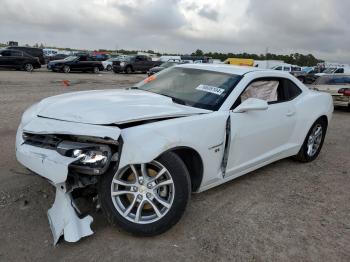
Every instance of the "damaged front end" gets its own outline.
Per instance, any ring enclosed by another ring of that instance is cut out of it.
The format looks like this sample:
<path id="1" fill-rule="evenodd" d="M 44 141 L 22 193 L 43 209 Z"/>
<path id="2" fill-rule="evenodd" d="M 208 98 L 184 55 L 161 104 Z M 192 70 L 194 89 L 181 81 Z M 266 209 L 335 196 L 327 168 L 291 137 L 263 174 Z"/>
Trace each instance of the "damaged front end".
<path id="1" fill-rule="evenodd" d="M 75 242 L 83 237 L 94 234 L 90 227 L 93 219 L 90 215 L 83 217 L 74 201 L 72 192 L 76 189 L 81 188 L 92 188 L 98 183 L 98 177 L 106 172 L 110 165 L 116 166 L 118 164 L 121 145 L 120 130 L 115 127 L 108 127 L 96 125 L 82 124 L 72 123 L 40 118 L 36 118 L 24 127 L 20 126 L 17 133 L 16 142 L 16 155 L 19 162 L 35 173 L 47 179 L 56 189 L 56 194 L 54 204 L 48 211 L 48 217 L 54 240 L 55 245 L 63 234 L 64 239 L 69 242 Z M 42 128 L 46 126 L 51 128 Z"/>

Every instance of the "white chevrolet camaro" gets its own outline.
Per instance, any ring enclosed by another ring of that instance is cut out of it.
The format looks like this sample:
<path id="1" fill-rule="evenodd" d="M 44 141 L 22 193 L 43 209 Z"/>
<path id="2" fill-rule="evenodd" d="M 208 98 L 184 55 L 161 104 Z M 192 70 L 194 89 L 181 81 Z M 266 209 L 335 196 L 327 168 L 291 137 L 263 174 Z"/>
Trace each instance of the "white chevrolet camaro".
<path id="1" fill-rule="evenodd" d="M 68 93 L 45 99 L 29 108 L 23 115 L 16 137 L 16 156 L 20 163 L 35 173 L 47 179 L 56 189 L 55 201 L 48 214 L 55 244 L 63 234 L 66 241 L 72 242 L 93 233 L 90 227 L 93 218 L 88 215 L 82 218 L 73 200 L 81 192 L 87 191 L 94 195 L 109 221 L 132 233 L 142 235 L 153 235 L 162 233 L 178 222 L 186 208 L 191 192 L 201 192 L 226 182 L 275 161 L 292 156 L 302 162 L 313 161 L 320 152 L 333 110 L 332 97 L 328 94 L 310 90 L 290 74 L 278 71 L 226 65 L 185 64 L 170 68 L 148 78 L 133 87 L 125 89 Z"/>

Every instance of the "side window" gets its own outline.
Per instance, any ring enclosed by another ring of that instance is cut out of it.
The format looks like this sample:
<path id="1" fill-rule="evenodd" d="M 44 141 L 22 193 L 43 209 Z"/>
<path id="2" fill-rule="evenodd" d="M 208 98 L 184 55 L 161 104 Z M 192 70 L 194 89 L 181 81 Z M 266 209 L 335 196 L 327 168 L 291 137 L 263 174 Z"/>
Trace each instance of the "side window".
<path id="1" fill-rule="evenodd" d="M 23 52 L 19 51 L 14 51 L 13 54 L 13 56 L 17 56 L 18 57 L 23 56 Z"/>
<path id="2" fill-rule="evenodd" d="M 290 71 L 290 67 L 285 67 L 284 66 L 283 71 Z"/>
<path id="3" fill-rule="evenodd" d="M 282 68 L 283 67 L 279 66 L 274 69 L 276 70 L 282 70 Z"/>
<path id="4" fill-rule="evenodd" d="M 81 58 L 80 56 L 78 60 L 81 61 L 87 61 L 87 57 L 85 56 L 81 56 Z"/>
<path id="5" fill-rule="evenodd" d="M 249 98 L 255 98 L 264 100 L 268 102 L 277 102 L 277 89 L 279 85 L 279 81 L 259 81 L 259 80 L 251 83 L 241 95 L 241 103 Z"/>
<path id="6" fill-rule="evenodd" d="M 302 93 L 302 90 L 295 84 L 291 80 L 283 78 L 262 78 L 254 81 L 250 83 L 233 105 L 231 109 L 235 108 L 248 98 L 255 98 L 267 101 L 270 104 L 285 102 L 292 100 Z"/>
<path id="7" fill-rule="evenodd" d="M 334 72 L 337 73 L 344 73 L 344 69 L 343 68 L 339 68 Z"/>
<path id="8" fill-rule="evenodd" d="M 142 57 L 141 56 L 137 56 L 135 59 L 135 61 L 139 62 L 137 61 L 143 61 Z"/>
<path id="9" fill-rule="evenodd" d="M 288 79 L 284 79 L 282 80 L 283 86 L 283 91 L 281 92 L 285 93 L 283 95 L 285 100 L 283 101 L 288 101 L 292 100 L 298 96 L 302 93 L 301 89 L 294 83 L 290 80 Z"/>
<path id="10" fill-rule="evenodd" d="M 2 54 L 2 56 L 7 56 L 5 57 L 11 56 L 11 51 L 4 51 L 0 54 Z"/>

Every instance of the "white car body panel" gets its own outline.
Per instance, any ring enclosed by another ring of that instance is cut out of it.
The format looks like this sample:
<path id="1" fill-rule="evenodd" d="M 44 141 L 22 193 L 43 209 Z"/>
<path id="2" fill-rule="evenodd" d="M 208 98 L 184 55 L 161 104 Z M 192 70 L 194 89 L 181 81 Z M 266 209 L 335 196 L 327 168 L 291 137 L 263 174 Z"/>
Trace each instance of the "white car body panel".
<path id="1" fill-rule="evenodd" d="M 47 118 L 55 119 L 72 122 L 83 123 L 98 125 L 117 124 L 126 123 L 132 121 L 140 121 L 150 119 L 173 117 L 183 116 L 210 112 L 210 111 L 173 103 L 170 98 L 149 92 L 138 90 L 113 90 L 80 92 L 51 97 L 42 101 L 38 114 L 40 116 Z"/>
<path id="2" fill-rule="evenodd" d="M 112 66 L 111 67 L 113 66 L 113 62 L 111 61 L 103 61 L 101 62 L 105 70 L 106 70 L 108 66 Z"/>
<path id="3" fill-rule="evenodd" d="M 130 164 L 140 164 L 150 162 L 168 150 L 179 148 L 190 148 L 198 153 L 203 163 L 202 181 L 196 192 L 206 190 L 277 160 L 297 154 L 311 126 L 320 117 L 325 115 L 330 122 L 333 109 L 332 98 L 328 94 L 311 91 L 292 75 L 274 70 L 261 70 L 249 67 L 238 67 L 227 65 L 184 64 L 176 66 L 200 69 L 244 76 L 223 103 L 218 111 L 211 111 L 173 103 L 171 98 L 140 90 L 116 90 L 69 93 L 45 99 L 25 112 L 18 130 L 16 140 L 16 155 L 20 163 L 49 180 L 56 188 L 56 199 L 52 209 L 48 213 L 55 244 L 63 233 L 67 241 L 76 241 L 85 236 L 92 234 L 90 227 L 92 217 L 79 219 L 76 208 L 70 194 L 64 186 L 69 172 L 68 165 L 77 159 L 63 156 L 53 150 L 40 148 L 25 144 L 22 137 L 23 133 L 67 135 L 95 137 L 115 141 L 122 139 L 123 143 L 118 168 L 122 168 Z M 261 77 L 280 77 L 290 79 L 302 90 L 301 94 L 291 101 L 268 105 L 267 109 L 259 111 L 252 111 L 241 113 L 231 110 L 232 105 L 250 82 Z M 152 120 L 144 124 L 139 121 Z"/>

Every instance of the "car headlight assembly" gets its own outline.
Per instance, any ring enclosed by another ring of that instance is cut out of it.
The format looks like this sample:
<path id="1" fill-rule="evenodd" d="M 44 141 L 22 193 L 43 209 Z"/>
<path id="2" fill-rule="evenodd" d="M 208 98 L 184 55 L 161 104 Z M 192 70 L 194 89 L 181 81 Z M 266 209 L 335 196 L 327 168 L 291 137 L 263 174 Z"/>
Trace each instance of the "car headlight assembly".
<path id="1" fill-rule="evenodd" d="M 125 66 L 125 62 L 120 62 L 120 66 L 123 67 Z"/>
<path id="2" fill-rule="evenodd" d="M 62 141 L 57 147 L 57 151 L 62 155 L 69 157 L 76 158 L 76 161 L 70 164 L 70 168 L 75 171 L 79 173 L 91 175 L 100 175 L 104 173 L 107 169 L 111 160 L 112 155 L 110 147 L 106 145 L 88 143 L 84 143 L 67 141 Z"/>

